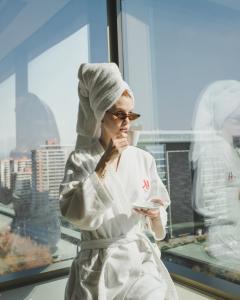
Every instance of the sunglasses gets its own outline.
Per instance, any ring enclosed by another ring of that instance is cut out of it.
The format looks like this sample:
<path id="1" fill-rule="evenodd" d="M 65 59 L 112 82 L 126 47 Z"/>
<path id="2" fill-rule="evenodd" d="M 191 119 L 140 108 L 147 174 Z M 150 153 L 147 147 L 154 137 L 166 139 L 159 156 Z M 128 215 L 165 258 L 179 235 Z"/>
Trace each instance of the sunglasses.
<path id="1" fill-rule="evenodd" d="M 135 113 L 131 112 L 127 114 L 123 112 L 117 112 L 105 111 L 108 113 L 112 114 L 116 119 L 121 120 L 126 120 L 127 117 L 130 121 L 131 121 L 135 120 L 140 117 L 140 114 Z"/>

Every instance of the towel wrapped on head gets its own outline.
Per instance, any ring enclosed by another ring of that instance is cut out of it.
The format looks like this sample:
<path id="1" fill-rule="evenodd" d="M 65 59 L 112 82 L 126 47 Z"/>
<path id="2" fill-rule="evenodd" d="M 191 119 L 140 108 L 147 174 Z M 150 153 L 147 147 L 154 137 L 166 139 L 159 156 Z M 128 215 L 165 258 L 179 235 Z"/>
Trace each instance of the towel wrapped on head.
<path id="1" fill-rule="evenodd" d="M 78 144 L 82 142 L 83 144 L 90 138 L 100 137 L 101 130 L 101 121 L 103 118 L 105 113 L 121 96 L 125 90 L 128 90 L 133 100 L 134 99 L 131 91 L 127 83 L 123 80 L 117 65 L 114 63 L 90 63 L 85 63 L 80 66 L 78 74 L 79 81 L 78 90 L 80 101 L 79 106 L 77 126 L 78 140 Z"/>

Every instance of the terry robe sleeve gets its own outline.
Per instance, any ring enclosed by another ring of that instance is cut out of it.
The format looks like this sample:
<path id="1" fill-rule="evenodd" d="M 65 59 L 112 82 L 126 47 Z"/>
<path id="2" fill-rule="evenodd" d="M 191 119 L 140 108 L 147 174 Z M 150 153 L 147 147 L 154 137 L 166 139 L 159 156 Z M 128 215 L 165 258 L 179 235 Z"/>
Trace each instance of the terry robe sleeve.
<path id="1" fill-rule="evenodd" d="M 105 211 L 111 206 L 113 200 L 111 195 L 104 184 L 94 171 L 94 168 L 91 163 L 88 165 L 88 160 L 82 161 L 81 154 L 84 159 L 84 154 L 73 152 L 66 163 L 64 179 L 60 187 L 60 207 L 62 215 L 68 219 L 71 222 L 83 230 L 95 230 L 101 225 Z"/>

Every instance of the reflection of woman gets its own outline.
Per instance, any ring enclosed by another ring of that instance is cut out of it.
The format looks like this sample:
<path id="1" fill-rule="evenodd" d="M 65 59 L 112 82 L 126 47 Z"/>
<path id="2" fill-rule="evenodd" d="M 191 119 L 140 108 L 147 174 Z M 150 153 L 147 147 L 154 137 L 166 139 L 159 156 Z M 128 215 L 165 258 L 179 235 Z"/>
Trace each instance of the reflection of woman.
<path id="1" fill-rule="evenodd" d="M 192 155 L 191 157 L 195 171 L 194 181 L 195 193 L 194 202 L 196 211 L 204 216 L 205 224 L 208 229 L 208 241 L 207 250 L 209 254 L 215 257 L 230 257 L 239 260 L 240 254 L 240 204 L 239 199 L 240 177 L 240 159 L 238 149 L 233 146 L 233 137 L 240 137 L 240 82 L 232 80 L 214 82 L 202 94 L 196 113 L 196 117 L 194 123 L 194 131 L 195 137 L 192 149 Z"/>
<path id="2" fill-rule="evenodd" d="M 143 233 L 144 228 L 148 227 L 158 241 L 165 237 L 166 213 L 165 209 L 169 204 L 168 194 L 157 174 L 155 162 L 152 156 L 144 151 L 128 144 L 127 133 L 129 129 L 130 121 L 140 116 L 132 112 L 133 106 L 133 96 L 126 83 L 122 80 L 120 72 L 115 64 L 82 64 L 79 70 L 79 87 L 80 103 L 77 128 L 78 138 L 75 151 L 70 155 L 66 167 L 65 177 L 61 187 L 61 210 L 63 215 L 80 228 L 82 233 L 81 250 L 73 262 L 66 290 L 65 299 L 158 299 L 177 299 L 174 286 L 168 273 L 160 259 L 158 251 Z M 145 201 L 149 199 L 153 199 L 162 204 L 159 210 L 132 210 L 132 204 L 137 200 Z"/>

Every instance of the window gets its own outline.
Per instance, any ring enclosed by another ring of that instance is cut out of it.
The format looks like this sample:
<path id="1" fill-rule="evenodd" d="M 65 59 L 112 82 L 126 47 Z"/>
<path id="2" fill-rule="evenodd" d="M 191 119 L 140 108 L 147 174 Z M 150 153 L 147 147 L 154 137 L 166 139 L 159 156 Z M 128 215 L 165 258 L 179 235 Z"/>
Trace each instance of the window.
<path id="1" fill-rule="evenodd" d="M 214 152 L 206 153 L 208 161 L 204 160 L 199 168 L 188 160 L 197 135 L 194 129 L 195 112 L 204 88 L 219 80 L 238 79 L 240 63 L 238 58 L 240 45 L 240 6 L 237 0 L 204 0 L 198 1 L 180 0 L 119 0 L 120 8 L 118 35 L 120 61 L 124 76 L 134 92 L 137 112 L 142 116 L 135 124 L 142 129 L 138 146 L 150 152 L 156 160 L 158 173 L 170 193 L 171 205 L 168 210 L 168 231 L 166 239 L 159 243 L 166 266 L 178 280 L 192 280 L 204 286 L 209 285 L 220 298 L 236 297 L 240 292 L 239 258 L 224 259 L 213 257 L 208 248 L 209 237 L 214 237 L 213 223 L 217 219 L 207 217 L 197 207 L 194 181 L 198 173 L 204 176 L 206 189 L 202 193 L 211 194 L 212 186 L 223 188 L 222 178 L 216 181 L 216 174 L 224 174 L 228 193 L 211 199 L 218 199 L 217 204 L 206 199 L 208 209 L 228 212 L 237 219 L 240 211 L 237 193 L 239 174 L 231 169 L 226 170 L 222 164 L 223 159 L 216 161 L 216 154 L 222 153 L 218 138 L 213 139 L 210 131 L 201 136 L 202 145 L 213 140 Z M 67 158 L 75 143 L 75 128 L 78 108 L 77 81 L 78 66 L 83 62 L 108 62 L 107 19 L 107 5 L 105 0 L 68 0 L 43 2 L 18 0 L 20 1 L 3 1 L 0 6 L 0 97 L 1 101 L 0 122 L 0 283 L 33 275 L 29 269 L 48 266 L 47 270 L 54 270 L 54 265 L 63 270 L 75 254 L 80 235 L 79 230 L 59 216 L 58 199 L 58 190 Z M 239 135 L 236 130 L 232 140 L 235 161 L 238 168 Z M 233 130 L 239 117 L 238 106 L 231 110 L 231 121 L 226 128 Z M 231 227 L 234 222 L 240 227 L 239 221 L 227 219 L 226 215 L 222 214 L 219 229 Z M 233 200 L 231 207 L 222 201 L 227 199 Z M 229 98 L 224 104 L 227 112 L 230 106 Z M 235 238 L 239 236 L 239 231 L 234 227 Z M 114 51 L 117 45 L 110 45 Z"/>
<path id="2" fill-rule="evenodd" d="M 0 136 L 1 145 L 0 156 L 0 272 L 2 284 L 9 279 L 9 275 L 17 277 L 27 276 L 29 269 L 58 263 L 75 256 L 76 252 L 76 245 L 80 236 L 79 232 L 73 231 L 68 223 L 63 219 L 61 224 L 59 219 L 58 195 L 59 185 L 63 178 L 65 163 L 70 152 L 74 148 L 76 136 L 75 130 L 78 107 L 77 79 L 78 67 L 83 62 L 104 62 L 108 60 L 107 27 L 106 1 L 81 1 L 64 0 L 62 1 L 4 1 L 0 8 L 1 23 L 0 28 L 1 35 L 0 42 L 2 46 L 0 52 L 0 93 L 1 103 Z"/>
<path id="3" fill-rule="evenodd" d="M 174 0 L 169 1 L 159 0 L 121 0 L 122 16 L 121 21 L 123 34 L 122 41 L 123 64 L 124 76 L 132 88 L 136 99 L 136 109 L 142 116 L 142 124 L 143 131 L 140 137 L 139 145 L 151 152 L 156 159 L 158 167 L 158 172 L 169 191 L 172 201 L 168 211 L 169 215 L 168 235 L 165 241 L 159 244 L 162 250 L 162 256 L 169 269 L 180 278 L 191 279 L 200 282 L 206 286 L 212 283 L 212 287 L 222 295 L 234 296 L 239 295 L 240 274 L 239 269 L 239 259 L 232 257 L 228 258 L 212 257 L 208 247 L 213 228 L 208 225 L 209 219 L 196 208 L 196 187 L 193 180 L 200 171 L 199 167 L 194 169 L 189 160 L 190 152 L 190 146 L 194 144 L 196 133 L 194 129 L 194 113 L 199 104 L 199 98 L 203 89 L 217 81 L 229 79 L 239 79 L 240 13 L 239 1 L 210 0 L 194 1 L 184 0 L 180 1 Z M 216 163 L 216 157 L 221 146 L 215 143 L 214 154 L 208 161 L 214 163 L 214 170 L 205 168 L 205 185 L 214 193 L 214 204 L 217 200 L 216 175 L 223 172 L 222 165 Z M 240 252 L 239 234 L 236 226 L 220 224 L 218 233 L 229 226 L 235 230 L 235 237 L 230 242 L 235 242 L 238 252 Z M 230 168 L 227 173 L 230 182 L 238 178 Z M 231 209 L 236 210 L 240 213 L 238 201 L 232 202 Z M 224 99 L 225 110 L 231 106 L 231 99 Z M 206 136 L 202 138 L 202 143 L 207 143 L 210 132 L 206 132 Z M 219 198 L 219 206 L 229 210 L 229 205 L 224 205 Z M 212 221 L 220 218 L 220 207 L 219 214 Z M 228 220 L 224 216 L 226 223 L 234 220 Z M 208 175 L 214 181 L 212 185 Z M 203 193 L 210 193 L 205 189 Z M 202 200 L 204 195 L 199 195 Z M 230 199 L 229 193 L 226 199 Z"/>

